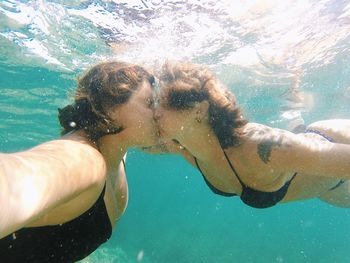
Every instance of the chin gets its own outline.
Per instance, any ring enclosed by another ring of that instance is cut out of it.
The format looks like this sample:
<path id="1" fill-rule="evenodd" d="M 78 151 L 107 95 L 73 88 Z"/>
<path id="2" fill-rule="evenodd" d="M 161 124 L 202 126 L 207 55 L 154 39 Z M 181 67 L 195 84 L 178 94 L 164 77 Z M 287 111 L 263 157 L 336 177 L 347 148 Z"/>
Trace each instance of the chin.
<path id="1" fill-rule="evenodd" d="M 158 137 L 163 140 L 173 139 L 172 138 L 170 135 L 170 134 L 163 130 L 159 130 Z"/>
<path id="2" fill-rule="evenodd" d="M 157 145 L 147 146 L 141 147 L 140 149 L 145 152 L 149 153 L 158 154 L 156 153 L 160 154 L 163 153 L 168 153 L 168 150 L 166 146 L 164 145 L 166 144 L 155 144 Z"/>
<path id="3" fill-rule="evenodd" d="M 144 148 L 152 147 L 159 144 L 159 137 L 154 134 L 153 134 L 146 139 L 148 140 L 144 140 L 139 146 L 139 147 Z"/>

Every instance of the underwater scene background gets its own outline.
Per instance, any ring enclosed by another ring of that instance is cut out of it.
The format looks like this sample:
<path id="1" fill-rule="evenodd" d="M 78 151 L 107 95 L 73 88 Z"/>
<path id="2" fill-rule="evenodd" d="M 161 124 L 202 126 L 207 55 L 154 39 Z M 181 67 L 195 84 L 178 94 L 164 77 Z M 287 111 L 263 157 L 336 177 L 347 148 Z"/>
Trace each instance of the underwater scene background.
<path id="1" fill-rule="evenodd" d="M 159 1 L 144 0 L 122 1 L 54 1 L 0 1 L 0 152 L 11 152 L 24 150 L 46 141 L 59 137 L 60 130 L 57 118 L 57 109 L 69 103 L 75 87 L 77 76 L 88 67 L 102 60 L 121 60 L 141 64 L 156 70 L 165 60 L 194 62 L 208 65 L 235 94 L 249 120 L 287 129 L 301 122 L 309 123 L 319 120 L 333 118 L 350 118 L 350 2 L 341 0 L 231 1 Z M 152 155 L 131 148 L 127 161 L 127 174 L 130 197 L 127 210 L 114 231 L 111 239 L 83 262 L 207 263 L 246 262 L 350 262 L 350 210 L 331 206 L 316 199 L 278 205 L 272 208 L 260 210 L 244 206 L 239 199 L 216 196 L 207 187 L 198 171 L 176 155 Z"/>

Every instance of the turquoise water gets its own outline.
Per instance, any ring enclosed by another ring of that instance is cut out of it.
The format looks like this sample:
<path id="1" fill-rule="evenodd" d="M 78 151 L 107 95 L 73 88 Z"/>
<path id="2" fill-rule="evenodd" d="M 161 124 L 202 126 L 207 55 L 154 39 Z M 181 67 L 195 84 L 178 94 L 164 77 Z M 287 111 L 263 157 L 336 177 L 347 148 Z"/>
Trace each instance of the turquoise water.
<path id="1" fill-rule="evenodd" d="M 301 114 L 306 123 L 329 118 L 349 118 L 350 110 L 350 45 L 349 4 L 345 1 L 284 1 L 282 5 L 272 1 L 249 1 L 189 2 L 132 1 L 129 5 L 122 1 L 83 1 L 68 1 L 64 6 L 62 1 L 0 1 L 0 152 L 10 152 L 23 150 L 59 136 L 57 109 L 70 101 L 69 96 L 74 90 L 76 76 L 90 64 L 105 58 L 121 59 L 138 62 L 151 66 L 157 65 L 166 58 L 189 60 L 208 64 L 235 94 L 249 119 L 277 127 L 287 128 L 289 122 L 295 119 L 295 112 Z M 109 241 L 83 262 L 169 263 L 288 262 L 336 263 L 350 262 L 350 210 L 333 207 L 316 199 L 280 205 L 269 209 L 259 210 L 244 206 L 238 199 L 217 196 L 210 192 L 198 171 L 177 156 L 165 155 L 150 155 L 132 148 L 128 154 L 127 173 L 130 195 L 128 207 Z M 294 76 L 301 71 L 299 93 L 303 99 L 301 107 L 290 95 L 290 89 Z M 127 51 L 113 47 L 112 42 L 126 44 Z M 31 8 L 36 11 L 34 15 L 25 11 Z M 113 17 L 106 22 L 104 16 Z"/>

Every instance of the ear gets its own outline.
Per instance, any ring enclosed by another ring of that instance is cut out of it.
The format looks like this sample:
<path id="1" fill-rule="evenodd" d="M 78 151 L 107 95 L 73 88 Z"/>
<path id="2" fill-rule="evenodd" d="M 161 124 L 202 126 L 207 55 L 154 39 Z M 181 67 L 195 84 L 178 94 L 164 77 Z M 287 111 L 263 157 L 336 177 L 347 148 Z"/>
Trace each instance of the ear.
<path id="1" fill-rule="evenodd" d="M 209 102 L 205 100 L 206 101 L 203 101 L 199 103 L 195 106 L 195 110 L 196 116 L 197 117 L 201 119 L 205 118 L 207 115 L 208 114 Z"/>

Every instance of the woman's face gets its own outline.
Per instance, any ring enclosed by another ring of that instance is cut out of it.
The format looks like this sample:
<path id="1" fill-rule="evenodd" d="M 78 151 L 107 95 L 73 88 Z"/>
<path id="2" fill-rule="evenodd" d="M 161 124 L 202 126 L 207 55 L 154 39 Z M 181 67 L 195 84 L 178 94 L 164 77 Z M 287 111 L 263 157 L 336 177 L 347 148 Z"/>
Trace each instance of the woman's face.
<path id="1" fill-rule="evenodd" d="M 159 105 L 156 106 L 154 112 L 154 118 L 156 122 L 158 130 L 159 136 L 163 139 L 178 139 L 185 134 L 187 130 L 193 127 L 193 122 L 195 117 L 193 113 L 193 109 L 179 110 L 171 108 L 168 105 L 166 97 L 161 93 L 159 97 Z"/>
<path id="2" fill-rule="evenodd" d="M 124 104 L 115 108 L 112 113 L 112 118 L 116 120 L 119 126 L 125 127 L 124 130 L 129 134 L 128 138 L 132 138 L 134 145 L 142 147 L 151 146 L 157 144 L 158 139 L 157 134 L 157 130 L 155 125 L 154 116 L 154 94 L 153 89 L 151 85 L 148 81 L 144 81 L 139 88 L 139 89 L 134 92 L 133 93 L 127 103 Z"/>

